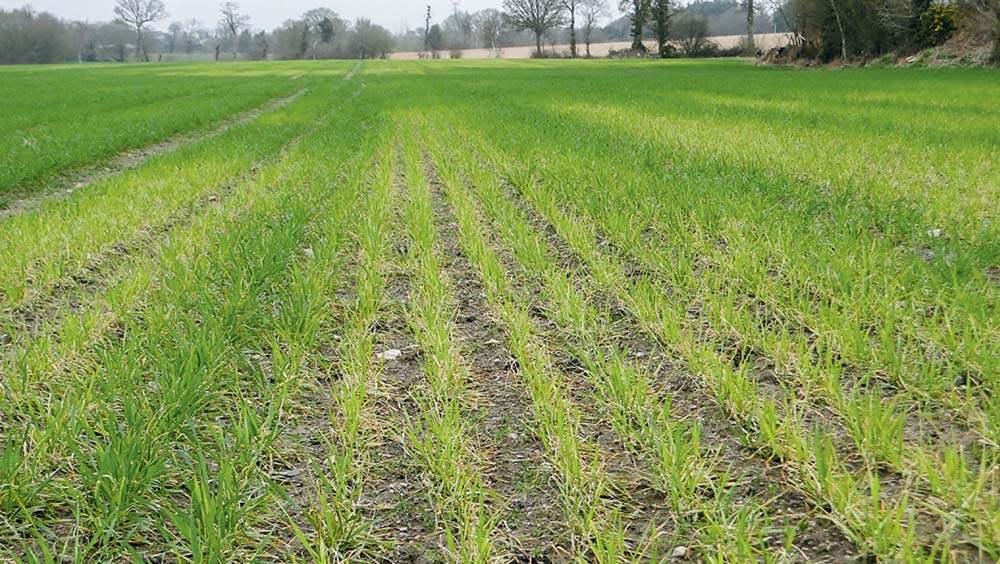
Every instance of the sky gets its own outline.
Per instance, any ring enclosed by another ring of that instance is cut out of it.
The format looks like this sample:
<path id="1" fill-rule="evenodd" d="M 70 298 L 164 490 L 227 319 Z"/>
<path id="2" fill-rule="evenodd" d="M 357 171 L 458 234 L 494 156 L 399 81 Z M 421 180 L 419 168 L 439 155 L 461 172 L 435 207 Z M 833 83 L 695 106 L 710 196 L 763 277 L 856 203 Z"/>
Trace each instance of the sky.
<path id="1" fill-rule="evenodd" d="M 350 20 L 365 17 L 396 32 L 423 26 L 425 7 L 429 3 L 432 11 L 432 21 L 439 21 L 452 12 L 452 2 L 448 0 L 238 0 L 243 12 L 250 15 L 252 26 L 256 29 L 272 30 L 288 19 L 293 18 L 310 9 L 323 6 L 332 9 L 343 18 Z M 0 8 L 11 9 L 30 4 L 37 11 L 47 11 L 65 19 L 89 21 L 107 21 L 113 19 L 114 0 L 0 0 Z M 170 21 L 181 21 L 196 18 L 212 28 L 219 19 L 218 6 L 222 0 L 163 0 L 169 13 L 168 18 L 155 24 L 155 28 L 165 30 Z M 461 10 L 474 11 L 486 8 L 500 9 L 502 0 L 461 0 L 459 6 Z"/>

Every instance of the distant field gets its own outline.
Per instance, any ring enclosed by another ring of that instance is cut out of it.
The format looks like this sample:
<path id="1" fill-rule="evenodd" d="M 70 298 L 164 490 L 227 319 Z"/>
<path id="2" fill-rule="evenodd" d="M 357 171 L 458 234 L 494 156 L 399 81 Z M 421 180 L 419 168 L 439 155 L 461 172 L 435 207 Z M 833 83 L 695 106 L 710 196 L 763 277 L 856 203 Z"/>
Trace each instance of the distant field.
<path id="1" fill-rule="evenodd" d="M 1000 555 L 1000 291 L 1000 74 L 984 70 L 793 70 L 757 67 L 742 61 L 393 61 L 0 68 L 0 133 L 0 484 L 0 562 L 659 562 L 996 562 Z"/>
<path id="2" fill-rule="evenodd" d="M 790 35 L 785 33 L 756 34 L 755 39 L 758 48 L 766 50 L 787 45 L 790 41 Z M 596 57 L 606 57 L 611 50 L 622 50 L 631 47 L 631 41 L 623 42 L 605 42 L 591 44 L 591 56 Z M 500 49 L 499 58 L 508 59 L 527 59 L 532 58 L 534 46 L 519 46 Z M 726 35 L 706 38 L 724 49 L 728 49 L 739 46 L 746 37 L 741 35 Z M 462 59 L 490 59 L 497 58 L 497 52 L 490 49 L 462 49 Z M 419 58 L 419 52 L 401 52 L 390 54 L 390 59 L 399 60 L 415 60 Z M 568 44 L 551 46 L 545 45 L 546 50 L 565 55 L 571 52 Z M 656 51 L 656 45 L 654 41 L 647 41 L 645 46 L 652 51 Z M 441 58 L 450 58 L 450 50 L 441 50 Z M 584 44 L 579 44 L 579 51 L 581 55 L 585 52 Z"/>

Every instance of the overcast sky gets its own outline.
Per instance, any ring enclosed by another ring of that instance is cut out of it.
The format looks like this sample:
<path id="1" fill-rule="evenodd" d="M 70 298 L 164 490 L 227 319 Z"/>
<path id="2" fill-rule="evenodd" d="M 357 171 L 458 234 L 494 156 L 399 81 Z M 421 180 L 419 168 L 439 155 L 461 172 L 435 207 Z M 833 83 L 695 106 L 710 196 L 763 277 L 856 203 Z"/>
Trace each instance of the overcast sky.
<path id="1" fill-rule="evenodd" d="M 250 14 L 253 28 L 271 30 L 286 20 L 297 16 L 309 9 L 322 6 L 332 9 L 349 21 L 363 16 L 396 32 L 406 28 L 422 27 L 425 7 L 429 3 L 432 9 L 432 19 L 439 22 L 453 10 L 449 0 L 238 0 L 244 13 Z M 29 4 L 39 11 L 47 11 L 67 19 L 94 21 L 106 21 L 113 18 L 114 0 L 0 0 L 0 7 L 10 9 Z M 165 30 L 170 21 L 197 18 L 212 28 L 219 18 L 218 6 L 221 0 L 164 0 L 169 16 L 166 20 L 156 23 L 155 28 Z M 474 11 L 490 7 L 499 9 L 502 0 L 461 0 L 460 9 Z"/>

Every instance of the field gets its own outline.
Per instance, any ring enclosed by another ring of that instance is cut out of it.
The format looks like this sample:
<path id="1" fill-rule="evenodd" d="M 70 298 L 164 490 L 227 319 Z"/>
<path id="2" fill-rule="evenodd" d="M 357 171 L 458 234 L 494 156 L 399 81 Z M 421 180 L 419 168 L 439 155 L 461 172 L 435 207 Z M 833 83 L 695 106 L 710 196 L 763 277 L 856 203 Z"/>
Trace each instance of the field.
<path id="1" fill-rule="evenodd" d="M 1000 543 L 1000 74 L 986 70 L 787 70 L 730 61 L 386 61 L 1 68 L 0 133 L 0 562 L 598 562 L 997 562 Z"/>
<path id="2" fill-rule="evenodd" d="M 498 57 L 495 51 L 487 48 L 463 49 L 461 59 L 491 59 L 495 58 L 514 59 L 531 59 L 535 49 L 534 46 L 514 46 L 501 49 Z M 765 51 L 773 48 L 788 45 L 790 38 L 788 33 L 765 33 L 756 35 L 756 44 L 758 48 Z M 620 41 L 616 42 L 604 42 L 591 44 L 591 54 L 595 57 L 606 57 L 611 50 L 624 50 L 631 47 L 631 41 Z M 740 46 L 745 39 L 743 35 L 710 36 L 707 39 L 723 49 L 731 49 Z M 400 52 L 390 54 L 389 58 L 393 60 L 415 60 L 419 59 L 420 52 Z M 567 43 L 553 46 L 545 45 L 546 49 L 561 54 L 568 54 L 571 48 Z M 646 47 L 652 52 L 656 51 L 655 41 L 645 41 Z M 439 53 L 440 57 L 445 59 L 450 57 L 450 51 L 444 50 Z M 584 46 L 580 45 L 580 52 L 584 54 Z"/>

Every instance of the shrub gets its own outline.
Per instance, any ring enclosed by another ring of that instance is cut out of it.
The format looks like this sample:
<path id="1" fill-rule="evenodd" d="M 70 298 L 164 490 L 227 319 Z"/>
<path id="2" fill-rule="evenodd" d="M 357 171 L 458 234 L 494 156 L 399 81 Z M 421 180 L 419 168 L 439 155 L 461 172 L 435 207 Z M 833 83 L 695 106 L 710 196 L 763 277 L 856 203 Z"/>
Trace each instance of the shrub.
<path id="1" fill-rule="evenodd" d="M 920 15 L 920 28 L 921 40 L 927 45 L 940 45 L 952 37 L 959 28 L 960 20 L 960 13 L 958 7 L 953 4 L 934 4 Z"/>

